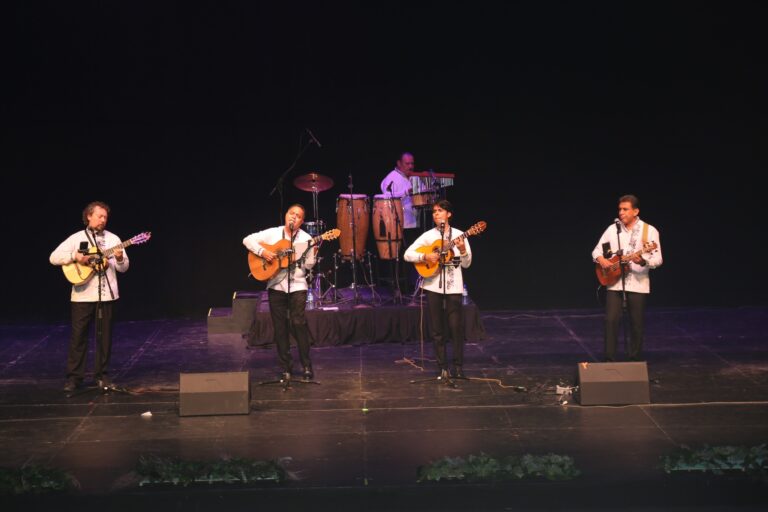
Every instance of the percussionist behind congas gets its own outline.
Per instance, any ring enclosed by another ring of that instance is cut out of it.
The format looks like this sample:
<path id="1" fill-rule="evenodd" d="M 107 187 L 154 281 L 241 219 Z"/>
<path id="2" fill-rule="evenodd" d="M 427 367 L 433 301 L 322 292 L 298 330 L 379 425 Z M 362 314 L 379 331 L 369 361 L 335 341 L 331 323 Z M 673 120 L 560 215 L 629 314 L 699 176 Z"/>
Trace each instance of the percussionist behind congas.
<path id="1" fill-rule="evenodd" d="M 413 206 L 411 194 L 412 186 L 409 178 L 414 169 L 414 156 L 408 152 L 404 152 L 400 156 L 396 163 L 396 167 L 385 177 L 381 183 L 381 189 L 383 194 L 387 197 L 400 198 L 402 203 L 404 218 L 402 224 L 405 229 L 409 229 L 418 227 L 418 213 Z"/>

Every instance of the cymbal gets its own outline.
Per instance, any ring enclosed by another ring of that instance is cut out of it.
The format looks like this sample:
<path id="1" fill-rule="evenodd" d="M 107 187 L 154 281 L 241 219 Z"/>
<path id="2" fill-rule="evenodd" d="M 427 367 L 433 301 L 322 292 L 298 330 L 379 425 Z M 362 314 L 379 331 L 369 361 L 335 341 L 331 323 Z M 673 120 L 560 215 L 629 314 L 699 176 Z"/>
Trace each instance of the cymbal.
<path id="1" fill-rule="evenodd" d="M 330 189 L 334 183 L 332 179 L 323 175 L 315 173 L 308 173 L 294 179 L 293 183 L 300 190 L 312 192 L 321 192 Z"/>

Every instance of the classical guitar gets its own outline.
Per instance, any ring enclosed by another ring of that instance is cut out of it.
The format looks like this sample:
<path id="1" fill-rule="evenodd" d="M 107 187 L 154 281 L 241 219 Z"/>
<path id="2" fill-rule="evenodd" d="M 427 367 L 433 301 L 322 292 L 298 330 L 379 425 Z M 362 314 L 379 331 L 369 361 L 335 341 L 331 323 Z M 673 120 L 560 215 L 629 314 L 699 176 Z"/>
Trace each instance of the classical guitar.
<path id="1" fill-rule="evenodd" d="M 115 250 L 125 248 L 129 246 L 141 244 L 149 240 L 151 237 L 151 232 L 143 232 L 111 248 L 101 251 L 101 259 L 98 258 L 98 249 L 94 246 L 90 247 L 85 254 L 89 255 L 89 264 L 82 264 L 75 262 L 61 266 L 67 280 L 74 285 L 82 285 L 89 281 L 95 274 L 97 270 L 105 270 L 108 266 L 108 260 L 113 254 Z"/>
<path id="2" fill-rule="evenodd" d="M 283 239 L 272 245 L 261 243 L 262 247 L 278 255 L 270 262 L 254 253 L 249 251 L 248 256 L 248 263 L 251 275 L 256 279 L 260 281 L 267 281 L 281 269 L 287 268 L 291 261 L 291 244 L 289 239 Z M 324 240 L 333 240 L 339 237 L 341 233 L 340 229 L 333 229 L 313 238 L 309 243 L 308 248 L 319 243 Z M 299 259 L 294 257 L 293 260 Z"/>
<path id="3" fill-rule="evenodd" d="M 649 253 L 655 251 L 659 245 L 654 241 L 645 243 L 642 249 L 629 255 L 620 257 L 618 254 L 614 254 L 609 260 L 612 264 L 609 268 L 604 268 L 597 262 L 595 267 L 597 278 L 601 285 L 608 287 L 613 285 L 621 278 L 622 272 L 622 267 L 621 263 L 626 263 L 638 256 L 644 253 Z"/>
<path id="4" fill-rule="evenodd" d="M 437 240 L 430 245 L 417 248 L 416 251 L 423 254 L 436 253 L 441 254 L 441 258 L 438 262 L 431 264 L 425 261 L 415 263 L 416 270 L 422 277 L 427 278 L 435 274 L 440 265 L 441 259 L 447 265 L 453 258 L 453 248 L 456 242 L 469 236 L 480 234 L 486 229 L 487 225 L 486 221 L 480 221 L 469 228 L 463 234 L 447 243 L 442 247 L 442 254 L 441 251 L 441 241 Z"/>

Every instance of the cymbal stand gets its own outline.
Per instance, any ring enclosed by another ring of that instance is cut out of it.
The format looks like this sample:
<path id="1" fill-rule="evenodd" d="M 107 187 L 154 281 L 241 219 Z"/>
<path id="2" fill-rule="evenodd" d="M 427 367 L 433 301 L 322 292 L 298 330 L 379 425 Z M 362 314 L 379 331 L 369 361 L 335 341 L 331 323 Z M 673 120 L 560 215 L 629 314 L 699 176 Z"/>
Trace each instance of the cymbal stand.
<path id="1" fill-rule="evenodd" d="M 360 300 L 359 293 L 357 286 L 356 275 L 356 259 L 357 261 L 356 246 L 355 218 L 353 186 L 352 172 L 348 176 L 349 180 L 348 184 L 350 199 L 347 207 L 349 212 L 350 222 L 350 227 L 352 235 L 351 261 L 352 279 L 351 288 L 353 288 L 354 298 L 354 304 L 358 304 Z"/>
<path id="2" fill-rule="evenodd" d="M 314 268 L 319 267 L 322 258 L 318 257 L 314 266 L 309 269 L 308 282 L 307 304 L 310 309 L 313 309 L 321 303 L 322 290 L 320 280 L 322 273 L 318 271 L 316 276 Z M 319 218 L 319 213 L 318 188 L 313 180 L 312 201 L 313 199 L 313 212 L 315 225 L 318 231 L 316 235 L 321 235 L 322 227 Z"/>
<path id="3" fill-rule="evenodd" d="M 367 285 L 371 291 L 371 304 L 376 305 L 378 299 L 379 306 L 381 303 L 381 297 L 375 290 L 375 286 L 372 268 L 371 257 L 371 251 L 366 251 L 368 270 L 368 281 Z M 365 277 L 365 268 L 363 268 L 363 272 Z"/>
<path id="4" fill-rule="evenodd" d="M 321 276 L 327 280 L 329 284 L 329 288 L 321 295 L 317 299 L 319 304 L 323 304 L 326 299 L 326 296 L 330 293 L 332 293 L 332 298 L 331 303 L 334 304 L 338 302 L 337 279 L 338 270 L 339 266 L 338 261 L 338 253 L 334 251 L 333 258 L 333 281 L 330 281 L 324 274 L 320 273 L 318 276 L 318 282 Z"/>

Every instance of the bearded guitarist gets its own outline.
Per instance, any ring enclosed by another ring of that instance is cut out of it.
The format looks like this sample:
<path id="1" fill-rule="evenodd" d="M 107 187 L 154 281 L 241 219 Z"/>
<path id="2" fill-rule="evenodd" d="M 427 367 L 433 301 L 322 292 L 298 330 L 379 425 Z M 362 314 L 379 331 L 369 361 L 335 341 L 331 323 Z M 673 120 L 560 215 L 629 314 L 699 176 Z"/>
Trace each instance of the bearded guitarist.
<path id="1" fill-rule="evenodd" d="M 95 201 L 88 204 L 82 212 L 82 219 L 86 229 L 76 232 L 63 241 L 50 255 L 49 262 L 57 267 L 75 263 L 88 267 L 99 267 L 95 270 L 100 276 L 73 285 L 71 291 L 71 334 L 67 360 L 65 392 L 71 393 L 83 385 L 89 341 L 89 329 L 95 325 L 95 350 L 93 376 L 98 387 L 105 390 L 115 387 L 108 374 L 112 343 L 112 330 L 115 305 L 120 296 L 118 287 L 117 272 L 124 273 L 129 269 L 129 259 L 118 236 L 105 229 L 111 209 L 105 202 Z M 89 247 L 97 249 L 97 253 L 90 254 Z M 94 256 L 102 256 L 99 261 L 94 261 Z"/>
<path id="2" fill-rule="evenodd" d="M 432 336 L 438 368 L 438 378 L 444 380 L 451 378 L 446 358 L 446 333 L 443 326 L 445 321 L 448 327 L 453 346 L 453 378 L 466 378 L 463 369 L 464 333 L 462 305 L 463 280 L 462 269 L 468 268 L 472 262 L 472 252 L 468 241 L 461 231 L 451 226 L 453 211 L 453 205 L 448 200 L 440 200 L 432 206 L 432 217 L 435 227 L 425 232 L 410 245 L 404 255 L 406 261 L 420 264 L 425 263 L 430 266 L 437 266 L 440 260 L 440 268 L 429 277 L 425 278 L 421 287 L 426 293 L 431 325 Z M 438 252 L 424 250 L 442 240 L 441 244 L 453 256 L 446 258 Z"/>
<path id="3" fill-rule="evenodd" d="M 592 252 L 592 257 L 597 266 L 598 278 L 605 277 L 608 281 L 605 310 L 605 361 L 615 361 L 620 321 L 624 308 L 628 312 L 630 332 L 630 341 L 627 350 L 627 360 L 638 361 L 642 359 L 642 349 L 644 333 L 644 313 L 650 289 L 649 271 L 662 265 L 663 261 L 658 229 L 639 219 L 639 199 L 633 195 L 624 195 L 618 199 L 618 219 L 606 229 Z M 615 282 L 608 277 L 612 274 L 619 276 Z"/>
<path id="4" fill-rule="evenodd" d="M 274 332 L 274 339 L 281 371 L 279 379 L 286 382 L 290 380 L 293 370 L 293 362 L 290 350 L 289 330 L 297 340 L 299 356 L 303 367 L 302 378 L 306 380 L 312 380 L 314 375 L 310 358 L 310 335 L 305 314 L 307 290 L 306 270 L 315 266 L 315 249 L 305 250 L 313 238 L 300 228 L 305 218 L 305 208 L 297 203 L 289 207 L 285 215 L 284 225 L 267 229 L 248 235 L 242 241 L 247 249 L 268 262 L 285 259 L 279 266 L 280 270 L 271 277 L 267 283 L 269 305 Z M 268 249 L 282 240 L 288 240 L 294 251 L 276 253 Z"/>

